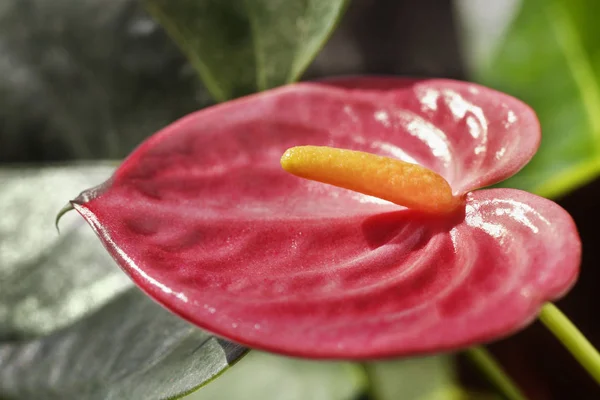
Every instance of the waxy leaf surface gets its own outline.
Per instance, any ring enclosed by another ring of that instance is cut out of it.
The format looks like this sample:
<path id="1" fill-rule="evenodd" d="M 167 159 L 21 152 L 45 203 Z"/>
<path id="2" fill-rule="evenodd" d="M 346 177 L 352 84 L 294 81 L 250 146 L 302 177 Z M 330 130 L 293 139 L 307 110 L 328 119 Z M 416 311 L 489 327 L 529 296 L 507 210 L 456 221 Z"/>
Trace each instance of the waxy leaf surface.
<path id="1" fill-rule="evenodd" d="M 61 235 L 57 234 L 53 226 L 53 221 L 57 211 L 65 204 L 64 197 L 75 191 L 79 191 L 100 180 L 107 179 L 116 168 L 116 164 L 98 163 L 93 165 L 77 164 L 68 167 L 26 168 L 5 168 L 0 170 L 0 300 L 0 339 L 32 337 L 49 333 L 59 328 L 64 327 L 94 311 L 120 293 L 132 287 L 130 281 L 117 267 L 115 263 L 96 242 L 85 223 L 74 215 L 67 215 L 61 222 Z"/>
<path id="2" fill-rule="evenodd" d="M 73 191 L 80 191 L 95 181 L 108 178 L 115 167 L 114 163 L 101 163 L 92 165 L 78 164 L 66 167 L 31 168 L 17 167 L 0 170 L 0 290 L 0 397 L 10 399 L 122 399 L 147 398 L 160 399 L 180 396 L 208 382 L 242 355 L 245 349 L 204 332 L 169 313 L 135 288 L 94 237 L 89 235 L 89 228 L 75 213 L 66 215 L 60 223 L 61 235 L 57 234 L 53 225 L 56 212 L 64 203 L 64 196 Z"/>
<path id="3" fill-rule="evenodd" d="M 11 399 L 68 399 L 83 398 L 92 400 L 123 399 L 172 399 L 188 393 L 211 380 L 247 351 L 243 347 L 218 339 L 180 319 L 158 306 L 150 299 L 137 289 L 132 289 L 118 297 L 97 312 L 66 329 L 40 339 L 16 343 L 0 344 L 0 393 Z"/>
<path id="4" fill-rule="evenodd" d="M 543 302 L 562 296 L 577 277 L 581 245 L 571 217 L 554 202 L 520 191 L 508 189 L 470 191 L 502 180 L 517 172 L 534 154 L 539 141 L 539 126 L 531 109 L 516 99 L 476 85 L 446 80 L 404 80 L 380 78 L 357 78 L 325 82 L 296 84 L 201 111 L 172 124 L 142 144 L 104 184 L 79 196 L 72 204 L 89 223 L 124 270 L 152 297 L 184 318 L 216 334 L 248 346 L 293 355 L 320 358 L 370 358 L 432 352 L 466 346 L 504 336 L 526 325 L 534 318 Z M 279 158 L 287 148 L 298 145 L 325 145 L 375 153 L 422 164 L 446 178 L 457 195 L 465 195 L 465 210 L 445 218 L 428 217 L 388 202 L 289 175 L 280 169 Z"/>

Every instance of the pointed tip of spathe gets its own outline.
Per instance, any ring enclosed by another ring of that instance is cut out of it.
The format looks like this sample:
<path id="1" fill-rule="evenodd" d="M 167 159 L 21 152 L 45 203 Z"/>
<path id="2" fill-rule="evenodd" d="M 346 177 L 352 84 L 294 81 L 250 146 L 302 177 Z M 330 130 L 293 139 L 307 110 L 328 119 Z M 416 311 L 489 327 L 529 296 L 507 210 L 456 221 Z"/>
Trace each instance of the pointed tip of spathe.
<path id="1" fill-rule="evenodd" d="M 61 209 L 57 214 L 55 220 L 55 227 L 57 231 L 58 234 L 60 234 L 59 224 L 60 220 L 65 214 L 74 209 L 72 202 L 70 201 L 63 207 Z"/>
<path id="2" fill-rule="evenodd" d="M 90 189 L 85 190 L 78 195 L 75 199 L 69 201 L 57 214 L 55 220 L 55 227 L 60 235 L 59 224 L 60 220 L 64 215 L 70 211 L 75 209 L 74 205 L 81 205 L 95 198 L 101 194 L 111 183 L 111 178 L 109 180 L 101 184 Z"/>

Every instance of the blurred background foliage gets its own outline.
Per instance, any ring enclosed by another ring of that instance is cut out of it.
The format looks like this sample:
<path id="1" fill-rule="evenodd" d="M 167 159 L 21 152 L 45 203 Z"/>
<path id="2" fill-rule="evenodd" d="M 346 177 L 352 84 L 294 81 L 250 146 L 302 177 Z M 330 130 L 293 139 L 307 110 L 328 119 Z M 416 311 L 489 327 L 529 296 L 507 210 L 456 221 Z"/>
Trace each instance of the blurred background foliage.
<path id="1" fill-rule="evenodd" d="M 501 185 L 524 189 L 559 200 L 575 218 L 583 240 L 584 254 L 580 283 L 560 304 L 593 343 L 600 344 L 600 326 L 594 312 L 600 304 L 595 283 L 599 281 L 597 240 L 600 157 L 600 3 L 590 0 L 330 0 L 1 0 L 0 5 L 0 210 L 0 381 L 0 398 L 69 398 L 86 393 L 91 398 L 143 397 L 138 388 L 158 381 L 165 390 L 152 392 L 160 398 L 179 396 L 208 381 L 235 362 L 244 352 L 162 314 L 152 325 L 159 335 L 134 334 L 162 308 L 143 301 L 80 220 L 71 215 L 61 237 L 56 237 L 52 225 L 53 212 L 81 190 L 100 182 L 143 139 L 185 114 L 223 100 L 297 80 L 349 74 L 385 74 L 472 80 L 514 95 L 532 106 L 540 118 L 544 135 L 539 154 L 522 172 Z M 251 352 L 238 366 L 190 397 L 285 399 L 440 399 L 495 398 L 481 376 L 459 356 L 447 355 L 371 364 L 316 363 Z M 490 346 L 492 351 L 531 399 L 599 398 L 600 390 L 548 333 L 535 324 L 530 329 Z M 102 352 L 107 336 L 125 348 L 147 335 L 149 339 L 121 357 Z M 147 347 L 161 351 L 139 358 Z M 109 385 L 113 393 L 97 389 Z"/>

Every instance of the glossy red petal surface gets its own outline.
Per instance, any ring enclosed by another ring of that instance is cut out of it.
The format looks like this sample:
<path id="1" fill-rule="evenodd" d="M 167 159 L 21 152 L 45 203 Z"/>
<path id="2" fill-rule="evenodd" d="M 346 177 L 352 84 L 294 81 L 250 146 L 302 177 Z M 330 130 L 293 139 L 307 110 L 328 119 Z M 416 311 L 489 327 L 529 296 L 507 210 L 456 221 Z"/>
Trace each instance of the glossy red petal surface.
<path id="1" fill-rule="evenodd" d="M 354 107 L 349 101 L 349 109 L 361 119 L 359 133 L 368 140 L 386 143 L 379 152 L 416 162 L 435 170 L 448 180 L 456 193 L 463 193 L 499 182 L 515 174 L 532 158 L 539 146 L 541 135 L 539 123 L 534 112 L 529 106 L 510 96 L 478 85 L 442 79 L 414 80 L 375 77 L 358 79 L 352 78 L 334 79 L 331 84 L 352 91 L 343 95 L 349 99 L 355 98 L 371 103 L 375 108 L 370 110 L 358 104 Z M 394 146 L 401 150 L 395 152 Z"/>
<path id="2" fill-rule="evenodd" d="M 412 211 L 362 195 L 290 176 L 281 170 L 278 159 L 287 147 L 305 144 L 321 144 L 413 159 L 447 176 L 457 192 L 499 179 L 517 170 L 533 154 L 538 138 L 537 123 L 528 108 L 514 99 L 474 85 L 442 80 L 414 81 L 382 79 L 353 81 L 360 89 L 339 89 L 328 83 L 295 85 L 225 104 L 192 115 L 159 132 L 136 150 L 100 190 L 85 193 L 74 205 L 96 231 L 114 257 L 141 288 L 166 307 L 199 326 L 227 338 L 252 347 L 307 357 L 368 358 L 438 351 L 472 344 L 505 335 L 530 322 L 543 302 L 561 296 L 576 279 L 581 249 L 575 228 L 568 214 L 553 202 L 514 190 L 487 190 L 468 194 L 465 214 L 448 219 L 425 218 Z M 486 143 L 504 145 L 467 156 L 469 137 L 469 111 L 461 120 L 449 104 L 458 97 L 490 112 Z M 425 122 L 421 113 L 431 112 L 437 125 L 444 128 L 444 139 Z M 434 103 L 422 99 L 420 92 L 430 89 L 443 94 Z M 505 148 L 496 164 L 486 157 Z M 423 111 L 424 104 L 436 104 L 436 110 Z M 391 120 L 382 122 L 383 109 Z"/>
<path id="3" fill-rule="evenodd" d="M 475 84 L 444 79 L 419 80 L 391 78 L 361 77 L 302 83 L 276 89 L 194 113 L 163 130 L 144 143 L 127 161 L 118 174 L 136 174 L 139 169 L 152 163 L 152 168 L 178 171 L 185 170 L 190 161 L 194 169 L 204 168 L 203 174 L 219 175 L 222 168 L 245 168 L 251 161 L 260 167 L 277 168 L 272 162 L 287 148 L 298 145 L 324 145 L 364 151 L 418 163 L 439 173 L 450 183 L 455 193 L 463 193 L 499 182 L 515 174 L 533 157 L 540 143 L 540 127 L 536 116 L 529 106 L 510 96 Z M 296 188 L 306 186 L 295 184 Z"/>

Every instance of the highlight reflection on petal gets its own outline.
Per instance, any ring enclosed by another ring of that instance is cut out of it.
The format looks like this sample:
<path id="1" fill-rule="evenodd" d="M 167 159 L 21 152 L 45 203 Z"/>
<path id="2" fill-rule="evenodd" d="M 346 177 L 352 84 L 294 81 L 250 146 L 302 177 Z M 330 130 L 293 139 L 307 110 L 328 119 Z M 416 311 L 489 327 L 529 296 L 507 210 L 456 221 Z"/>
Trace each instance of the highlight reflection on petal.
<path id="1" fill-rule="evenodd" d="M 378 122 L 372 132 L 362 133 L 366 137 L 386 135 L 384 139 L 400 147 L 417 162 L 437 172 L 449 181 L 457 194 L 465 193 L 471 190 L 496 183 L 513 175 L 529 161 L 537 149 L 540 138 L 540 127 L 534 113 L 527 105 L 511 97 L 477 85 L 441 79 L 409 80 L 387 78 L 351 78 L 331 80 L 331 86 L 348 88 L 350 93 L 345 93 L 348 102 L 358 99 L 379 105 L 374 118 Z"/>

